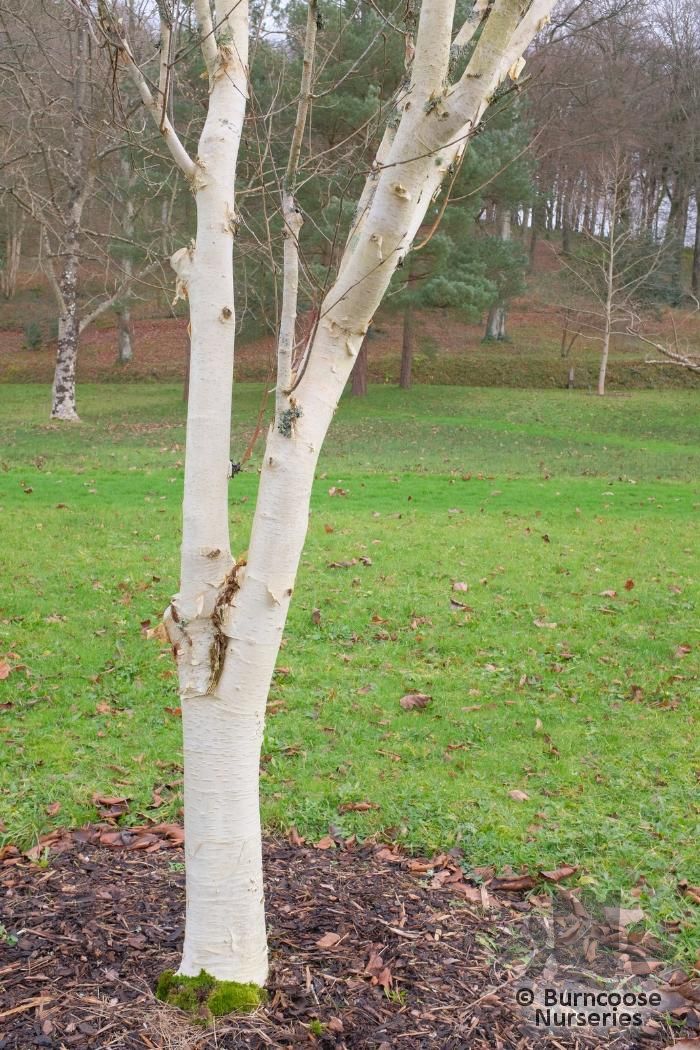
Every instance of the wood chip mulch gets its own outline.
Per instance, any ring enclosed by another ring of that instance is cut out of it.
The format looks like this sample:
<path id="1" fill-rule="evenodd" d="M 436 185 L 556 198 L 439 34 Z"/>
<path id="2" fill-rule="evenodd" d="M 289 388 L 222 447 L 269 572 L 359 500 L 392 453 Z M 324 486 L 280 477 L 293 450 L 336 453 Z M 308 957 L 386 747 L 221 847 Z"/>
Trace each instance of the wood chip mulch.
<path id="1" fill-rule="evenodd" d="M 563 947 L 553 971 L 551 955 L 544 968 L 550 981 L 599 974 L 636 974 L 635 980 L 665 989 L 667 1015 L 648 1016 L 642 1028 L 602 1032 L 590 1027 L 574 1031 L 537 1029 L 515 1001 L 515 990 L 535 981 L 532 912 L 547 896 L 503 891 L 486 871 L 482 885 L 468 884 L 454 855 L 417 861 L 390 847 L 326 841 L 312 848 L 301 841 L 267 841 L 265 862 L 271 955 L 270 1003 L 249 1017 L 219 1020 L 213 1029 L 194 1028 L 180 1012 L 157 1003 L 151 990 L 163 969 L 177 968 L 184 912 L 184 857 L 175 826 L 165 825 L 150 838 L 99 826 L 50 838 L 51 854 L 34 851 L 29 858 L 10 846 L 0 852 L 0 1050 L 28 1050 L 35 1047 L 87 1050 L 213 1050 L 217 1048 L 330 1048 L 515 1050 L 572 1047 L 660 1048 L 698 1035 L 697 985 L 684 974 L 641 962 L 650 953 L 642 942 L 619 944 L 620 930 L 591 926 L 585 940 L 586 962 L 567 957 Z M 556 887 L 572 906 L 562 943 L 586 913 L 575 895 Z"/>

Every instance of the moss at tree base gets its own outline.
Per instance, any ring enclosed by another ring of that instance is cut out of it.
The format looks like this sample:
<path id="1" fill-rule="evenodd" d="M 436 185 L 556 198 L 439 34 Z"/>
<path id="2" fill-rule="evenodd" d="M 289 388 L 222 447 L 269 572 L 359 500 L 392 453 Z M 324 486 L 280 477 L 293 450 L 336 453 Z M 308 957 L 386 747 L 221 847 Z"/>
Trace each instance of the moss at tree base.
<path id="1" fill-rule="evenodd" d="M 244 1013 L 251 1012 L 267 1001 L 267 994 L 264 988 L 252 983 L 243 984 L 231 981 L 221 981 L 204 971 L 195 977 L 181 976 L 172 971 L 165 971 L 157 981 L 155 992 L 157 998 L 161 1001 L 176 1007 L 189 1014 L 193 1022 L 202 1025 L 210 1024 L 214 1018 L 234 1013 Z"/>

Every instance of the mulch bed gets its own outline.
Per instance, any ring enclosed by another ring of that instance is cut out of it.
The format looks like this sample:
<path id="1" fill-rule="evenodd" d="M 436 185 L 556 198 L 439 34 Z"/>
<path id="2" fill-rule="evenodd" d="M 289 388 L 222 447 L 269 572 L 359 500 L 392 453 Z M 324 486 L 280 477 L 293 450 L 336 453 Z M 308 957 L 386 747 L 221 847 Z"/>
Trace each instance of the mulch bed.
<path id="1" fill-rule="evenodd" d="M 31 859 L 10 847 L 0 852 L 0 885 L 3 897 L 0 933 L 0 1050 L 28 1050 L 35 1047 L 108 1050 L 319 1047 L 496 1050 L 600 1046 L 657 1048 L 699 1034 L 698 984 L 652 960 L 647 934 L 626 940 L 621 926 L 587 923 L 585 937 L 575 936 L 589 917 L 576 895 L 561 888 L 557 872 L 552 880 L 564 909 L 553 917 L 561 932 L 555 958 L 537 942 L 533 918 L 548 896 L 506 889 L 485 870 L 481 886 L 466 881 L 454 855 L 413 860 L 386 846 L 336 843 L 329 839 L 312 848 L 300 840 L 267 842 L 265 860 L 271 955 L 270 1002 L 264 1009 L 241 1019 L 221 1019 L 212 1030 L 193 1027 L 180 1012 L 157 1003 L 151 989 L 162 970 L 177 967 L 184 912 L 184 854 L 172 825 L 147 835 L 117 832 L 104 826 L 51 837 L 49 859 L 36 850 Z M 640 1028 L 606 1033 L 587 1027 L 574 1032 L 538 1030 L 515 1001 L 516 989 L 542 981 L 571 984 L 585 975 L 588 989 L 595 973 L 664 990 L 664 1009 L 673 1011 L 673 1027 L 657 1012 Z"/>

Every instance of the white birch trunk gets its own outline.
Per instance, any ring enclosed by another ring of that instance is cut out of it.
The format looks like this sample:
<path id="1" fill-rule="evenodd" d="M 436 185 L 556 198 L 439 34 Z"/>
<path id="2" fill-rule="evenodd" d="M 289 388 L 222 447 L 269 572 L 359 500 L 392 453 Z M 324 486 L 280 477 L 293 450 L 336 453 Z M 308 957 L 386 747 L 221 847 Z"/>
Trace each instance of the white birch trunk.
<path id="1" fill-rule="evenodd" d="M 57 353 L 52 392 L 51 419 L 72 422 L 79 422 L 76 404 L 76 372 L 79 337 L 79 327 L 77 289 L 78 273 L 79 215 L 77 221 L 73 223 L 66 238 L 66 256 L 63 269 L 59 283 L 61 307 L 58 323 Z"/>
<path id="2" fill-rule="evenodd" d="M 129 363 L 133 358 L 133 344 L 131 322 L 131 311 L 129 298 L 131 282 L 133 275 L 133 259 L 128 255 L 123 263 L 124 281 L 127 289 L 124 299 L 120 304 L 117 313 L 117 359 L 119 364 Z M 135 183 L 128 158 L 124 157 L 121 162 L 121 168 L 126 194 L 126 201 L 123 232 L 125 238 L 133 244 L 134 232 L 134 208 L 133 195 Z"/>
<path id="3" fill-rule="evenodd" d="M 602 350 L 598 377 L 597 392 L 599 396 L 605 396 L 605 391 L 610 345 L 613 323 L 613 317 L 618 226 L 618 184 L 616 180 L 611 207 L 610 234 L 607 248 L 606 271 L 606 294 L 604 304 L 604 324 Z"/>
<path id="4" fill-rule="evenodd" d="M 4 265 L 0 271 L 0 295 L 9 300 L 15 296 L 21 256 L 24 223 L 24 219 L 21 215 L 19 219 L 15 219 L 6 236 Z"/>
<path id="5" fill-rule="evenodd" d="M 117 358 L 119 364 L 125 364 L 130 362 L 133 358 L 133 348 L 130 307 L 127 303 L 119 308 L 117 316 L 118 325 L 117 344 Z"/>
<path id="6" fill-rule="evenodd" d="M 246 566 L 235 562 L 229 549 L 227 488 L 234 333 L 232 237 L 235 228 L 234 175 L 247 91 L 247 10 L 244 1 L 217 0 L 213 23 L 208 0 L 194 0 L 204 55 L 210 78 L 209 108 L 196 162 L 188 158 L 164 115 L 166 107 L 153 97 L 131 58 L 133 78 L 177 162 L 192 180 L 197 202 L 196 244 L 173 255 L 181 292 L 188 293 L 191 309 L 191 354 L 180 589 L 165 617 L 178 654 L 184 730 L 187 915 L 181 974 L 196 975 L 203 969 L 220 979 L 266 983 L 267 968 L 258 787 L 265 707 L 307 530 L 310 496 L 320 448 L 370 322 L 402 257 L 409 249 L 436 192 L 498 84 L 517 61 L 552 4 L 550 0 L 534 0 L 523 16 L 518 0 L 497 0 L 470 22 L 466 36 L 486 17 L 466 74 L 451 91 L 446 88 L 455 0 L 423 0 L 411 84 L 399 102 L 399 129 L 385 134 L 379 163 L 368 181 L 335 283 L 326 296 L 302 372 L 279 386 L 276 417 L 267 439 Z M 294 331 L 295 295 L 290 287 L 280 345 L 282 372 L 288 376 Z M 293 192 L 294 162 L 290 162 L 286 205 L 288 274 L 295 280 Z"/>
<path id="7" fill-rule="evenodd" d="M 56 291 L 60 307 L 56 364 L 53 383 L 51 419 L 73 422 L 79 421 L 76 403 L 76 370 L 80 328 L 78 314 L 78 274 L 81 230 L 83 211 L 92 180 L 86 165 L 86 133 L 84 109 L 87 84 L 86 66 L 88 43 L 87 28 L 79 24 L 77 32 L 76 67 L 72 114 L 74 149 L 71 157 L 72 169 L 69 182 L 70 199 L 66 212 L 66 231 L 63 247 L 63 267 Z"/>
<path id="8" fill-rule="evenodd" d="M 215 6 L 218 45 L 202 4 L 196 5 L 210 78 L 210 101 L 193 178 L 197 211 L 197 232 L 195 246 L 177 252 L 172 261 L 182 289 L 190 300 L 191 346 L 180 593 L 173 602 L 171 630 L 178 646 L 184 735 L 187 915 L 181 974 L 195 975 L 204 969 L 217 978 L 265 984 L 267 969 L 258 796 L 258 768 L 263 718 L 246 696 L 244 704 L 232 692 L 214 691 L 221 653 L 216 610 L 219 593 L 234 565 L 229 546 L 228 511 L 228 474 L 235 321 L 233 291 L 234 177 L 247 97 L 247 4 L 240 0 L 231 12 L 228 0 L 223 0 Z"/>

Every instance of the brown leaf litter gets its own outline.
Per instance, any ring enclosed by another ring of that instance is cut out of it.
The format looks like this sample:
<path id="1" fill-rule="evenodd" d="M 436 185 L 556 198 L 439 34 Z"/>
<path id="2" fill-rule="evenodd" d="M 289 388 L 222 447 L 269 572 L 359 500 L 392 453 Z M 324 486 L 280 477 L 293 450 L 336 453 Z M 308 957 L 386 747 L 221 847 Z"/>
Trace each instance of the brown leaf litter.
<path id="1" fill-rule="evenodd" d="M 556 1050 L 600 1046 L 660 1048 L 673 1044 L 673 1032 L 661 1014 L 636 1032 L 617 1032 L 614 1043 L 591 1028 L 575 1032 L 533 1032 L 514 998 L 515 990 L 531 976 L 522 960 L 532 946 L 531 922 L 549 899 L 544 884 L 567 905 L 560 942 L 561 965 L 571 970 L 580 964 L 564 955 L 588 915 L 579 898 L 559 884 L 576 870 L 569 864 L 534 876 L 477 869 L 465 875 L 458 850 L 428 858 L 406 856 L 396 845 L 346 842 L 330 833 L 313 846 L 293 831 L 290 841 L 268 841 L 264 849 L 271 960 L 268 1006 L 240 1019 L 218 1019 L 215 1030 L 194 1029 L 183 1015 L 158 1003 L 151 992 L 158 974 L 178 964 L 184 912 L 183 833 L 177 825 L 157 824 L 129 829 L 103 823 L 72 832 L 53 832 L 26 855 L 11 846 L 0 850 L 3 942 L 0 957 L 0 1050 L 145 1050 L 233 1050 L 237 1048 L 284 1050 L 301 1047 L 374 1050 Z M 600 965 L 633 966 L 649 953 L 643 931 L 623 926 L 631 916 L 619 914 L 616 926 L 588 924 L 584 969 L 591 971 L 597 950 Z M 659 968 L 647 979 L 668 986 L 676 1039 L 696 1037 L 699 1023 L 696 983 L 680 971 L 667 975 Z M 104 797 L 105 809 L 119 805 Z"/>

